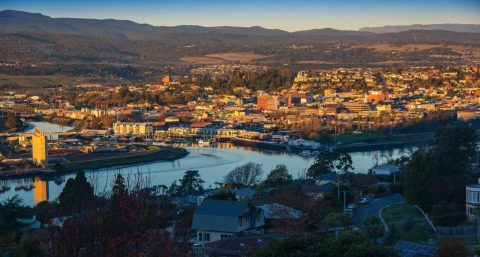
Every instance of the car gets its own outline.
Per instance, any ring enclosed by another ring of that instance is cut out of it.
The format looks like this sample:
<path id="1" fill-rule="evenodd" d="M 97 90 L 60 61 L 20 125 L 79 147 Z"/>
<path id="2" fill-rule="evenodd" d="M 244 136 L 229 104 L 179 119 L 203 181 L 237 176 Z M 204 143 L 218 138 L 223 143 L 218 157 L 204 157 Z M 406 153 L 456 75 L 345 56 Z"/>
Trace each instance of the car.
<path id="1" fill-rule="evenodd" d="M 368 198 L 364 197 L 365 198 L 361 198 L 359 202 L 359 204 L 364 205 L 368 204 L 369 202 Z"/>
<path id="2" fill-rule="evenodd" d="M 352 209 L 352 210 L 356 208 L 356 205 L 354 204 L 348 204 L 344 207 L 347 209 Z"/>

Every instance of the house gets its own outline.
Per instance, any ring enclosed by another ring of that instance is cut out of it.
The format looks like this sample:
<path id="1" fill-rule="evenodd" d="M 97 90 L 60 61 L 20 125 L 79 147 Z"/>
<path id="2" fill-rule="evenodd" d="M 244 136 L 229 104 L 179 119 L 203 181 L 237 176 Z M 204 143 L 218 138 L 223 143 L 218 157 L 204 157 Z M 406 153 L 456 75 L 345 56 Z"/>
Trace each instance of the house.
<path id="1" fill-rule="evenodd" d="M 262 209 L 264 213 L 265 219 L 298 219 L 302 216 L 302 212 L 293 208 L 277 203 L 268 203 L 270 204 L 265 204 L 257 206 L 258 208 Z"/>
<path id="2" fill-rule="evenodd" d="M 173 204 L 184 206 L 190 205 L 194 205 L 196 206 L 200 205 L 205 198 L 205 196 L 185 195 L 187 196 L 177 197 L 173 198 L 172 201 Z"/>
<path id="3" fill-rule="evenodd" d="M 346 178 L 347 178 L 346 174 L 338 174 L 335 172 L 329 172 L 315 177 L 315 182 L 317 185 L 321 185 L 329 183 L 336 184 L 334 185 L 338 184 L 339 180 L 342 183 L 344 183 Z"/>
<path id="4" fill-rule="evenodd" d="M 391 174 L 397 173 L 400 171 L 400 167 L 398 165 L 392 164 L 380 164 L 382 165 L 378 165 L 370 169 L 371 174 L 375 175 L 386 176 L 393 175 Z"/>
<path id="5" fill-rule="evenodd" d="M 477 218 L 477 211 L 479 206 L 480 208 L 480 178 L 477 184 L 472 184 L 466 185 L 466 211 L 467 219 L 470 221 L 475 221 Z"/>
<path id="6" fill-rule="evenodd" d="M 260 231 L 265 224 L 264 215 L 262 210 L 246 202 L 219 200 L 204 200 L 196 210 L 193 216 L 192 227 L 197 233 L 196 243 L 203 243 L 212 242 L 227 238 L 240 232 L 247 231 Z"/>
<path id="7" fill-rule="evenodd" d="M 401 256 L 408 256 L 423 257 L 427 257 L 434 256 L 434 255 L 437 250 L 437 248 L 429 245 L 427 245 L 405 241 L 399 240 L 401 241 L 396 242 L 393 247 L 396 252 Z"/>
<path id="8" fill-rule="evenodd" d="M 351 174 L 348 174 L 348 179 L 350 183 L 351 188 L 364 191 L 368 190 L 369 186 L 379 183 L 379 180 L 377 176 L 368 174 L 353 173 L 349 173 Z"/>
<path id="9" fill-rule="evenodd" d="M 250 188 L 243 188 L 239 189 L 233 189 L 229 190 L 230 192 L 235 194 L 237 199 L 237 200 L 242 201 L 247 200 L 251 198 L 255 195 L 256 191 L 254 189 Z"/>
<path id="10" fill-rule="evenodd" d="M 327 193 L 332 192 L 337 189 L 337 186 L 334 184 L 330 182 L 328 182 L 328 183 L 320 185 L 304 185 L 302 189 L 306 194 L 315 198 L 321 198 Z"/>

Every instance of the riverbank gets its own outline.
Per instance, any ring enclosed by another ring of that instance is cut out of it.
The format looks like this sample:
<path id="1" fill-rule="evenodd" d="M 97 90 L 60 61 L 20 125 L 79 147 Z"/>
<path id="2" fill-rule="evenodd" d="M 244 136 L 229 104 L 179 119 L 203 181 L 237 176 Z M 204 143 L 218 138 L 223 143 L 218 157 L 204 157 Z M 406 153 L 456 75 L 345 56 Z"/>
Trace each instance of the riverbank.
<path id="1" fill-rule="evenodd" d="M 161 161 L 172 161 L 186 157 L 189 153 L 186 149 L 182 148 L 163 147 L 159 150 L 112 157 L 95 158 L 56 164 L 55 165 L 51 164 L 46 168 L 35 168 L 21 171 L 15 170 L 0 171 L 0 180 L 34 177 L 36 176 L 49 177 L 63 174 L 72 173 L 83 170 L 92 170 L 117 167 L 121 168 L 133 165 L 141 165 Z"/>
<path id="2" fill-rule="evenodd" d="M 119 157 L 112 157 L 102 158 L 87 160 L 68 162 L 68 163 L 57 164 L 55 168 L 62 172 L 74 172 L 82 170 L 89 170 L 107 168 L 117 167 L 121 167 L 138 164 L 145 164 L 153 162 L 162 161 L 171 161 L 179 159 L 184 157 L 188 155 L 188 151 L 186 149 L 182 148 L 162 147 L 161 149 L 156 151 L 123 156 Z"/>

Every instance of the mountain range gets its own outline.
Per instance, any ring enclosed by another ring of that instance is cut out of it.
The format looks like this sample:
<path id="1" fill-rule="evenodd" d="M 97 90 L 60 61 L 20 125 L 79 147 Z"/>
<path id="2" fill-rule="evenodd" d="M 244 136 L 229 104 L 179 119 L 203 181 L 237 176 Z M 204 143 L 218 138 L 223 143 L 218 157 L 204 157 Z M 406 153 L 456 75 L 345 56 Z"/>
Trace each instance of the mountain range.
<path id="1" fill-rule="evenodd" d="M 164 64 L 187 64 L 254 63 L 270 66 L 288 65 L 330 67 L 345 66 L 391 65 L 395 63 L 403 63 L 411 65 L 429 65 L 433 63 L 461 64 L 470 62 L 479 56 L 480 34 L 477 29 L 479 25 L 464 25 L 454 24 L 432 25 L 390 26 L 379 28 L 364 28 L 360 30 L 338 30 L 331 28 L 315 29 L 292 32 L 276 29 L 269 29 L 257 26 L 249 27 L 236 27 L 230 26 L 208 27 L 192 25 L 172 26 L 154 26 L 147 24 L 141 24 L 126 20 L 104 19 L 52 18 L 42 14 L 8 10 L 0 11 L 0 63 L 44 63 L 42 74 L 59 72 L 78 73 L 78 68 L 69 68 L 64 65 L 88 64 L 87 68 L 81 70 L 86 74 L 95 73 L 90 64 L 117 66 L 132 65 L 147 67 L 157 67 Z M 0 68 L 0 73 L 19 74 L 33 74 L 29 65 L 19 71 L 9 65 Z"/>
<path id="2" fill-rule="evenodd" d="M 371 40 L 376 41 L 376 34 L 405 32 L 415 30 L 444 31 L 446 36 L 442 36 L 440 32 L 435 32 L 434 40 L 455 40 L 450 32 L 473 33 L 480 33 L 480 25 L 466 24 L 468 25 L 456 24 L 422 25 L 400 26 L 392 26 L 365 28 L 358 30 L 339 30 L 328 28 L 292 32 L 276 29 L 267 29 L 259 26 L 249 27 L 234 27 L 230 26 L 208 27 L 189 25 L 185 25 L 169 27 L 165 26 L 154 26 L 147 24 L 141 24 L 126 20 L 102 19 L 58 18 L 54 18 L 38 13 L 33 13 L 11 10 L 0 11 L 0 33 L 21 33 L 62 34 L 92 37 L 114 38 L 124 40 L 146 40 L 157 39 L 171 35 L 183 35 L 178 38 L 184 38 L 188 35 L 208 35 L 212 38 L 221 39 L 220 35 L 228 35 L 232 39 L 244 36 L 243 40 L 253 37 L 270 37 L 281 38 L 280 41 L 296 41 L 295 39 L 310 41 L 313 39 L 322 41 L 337 40 Z M 408 32 L 403 36 L 408 38 Z"/>
<path id="3" fill-rule="evenodd" d="M 395 33 L 407 31 L 412 30 L 437 30 L 458 32 L 471 33 L 480 33 L 480 24 L 431 24 L 427 25 L 419 24 L 415 24 L 413 25 L 386 26 L 380 27 L 366 27 L 358 29 L 363 32 L 378 33 Z"/>

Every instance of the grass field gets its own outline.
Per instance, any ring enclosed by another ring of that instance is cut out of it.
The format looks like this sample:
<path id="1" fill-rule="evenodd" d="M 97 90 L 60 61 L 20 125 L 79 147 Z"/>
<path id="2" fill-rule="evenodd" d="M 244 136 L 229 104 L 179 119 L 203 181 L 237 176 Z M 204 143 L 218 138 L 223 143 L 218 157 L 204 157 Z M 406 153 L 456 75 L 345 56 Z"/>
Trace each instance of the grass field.
<path id="1" fill-rule="evenodd" d="M 33 76 L 14 76 L 12 75 L 0 74 L 0 86 L 31 87 L 37 87 L 57 85 L 73 85 L 88 81 L 92 78 L 86 77 L 73 77 L 62 75 L 55 75 Z"/>
<path id="2" fill-rule="evenodd" d="M 427 242 L 434 238 L 433 232 L 425 217 L 423 215 L 416 207 L 410 204 L 399 204 L 393 205 L 387 208 L 382 211 L 382 215 L 385 221 L 390 229 L 394 228 L 398 234 L 399 238 L 403 240 L 407 240 L 417 242 Z"/>
<path id="3" fill-rule="evenodd" d="M 174 160 L 183 157 L 189 153 L 185 149 L 179 148 L 164 148 L 160 150 L 132 156 L 127 156 L 107 158 L 98 159 L 82 161 L 78 161 L 67 163 L 61 165 L 61 169 L 64 171 L 71 172 L 75 171 L 104 168 L 131 165 L 140 163 L 144 163 L 163 160 Z"/>
<path id="4" fill-rule="evenodd" d="M 210 54 L 203 56 L 195 57 L 193 56 L 180 58 L 181 61 L 189 63 L 200 64 L 209 64 L 228 63 L 232 62 L 249 63 L 257 59 L 269 57 L 265 55 L 256 54 L 252 52 L 228 52 L 226 53 Z"/>

